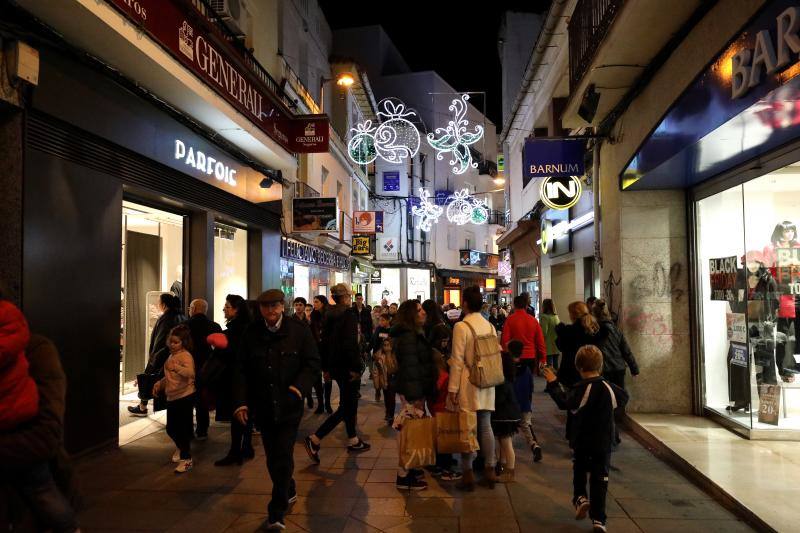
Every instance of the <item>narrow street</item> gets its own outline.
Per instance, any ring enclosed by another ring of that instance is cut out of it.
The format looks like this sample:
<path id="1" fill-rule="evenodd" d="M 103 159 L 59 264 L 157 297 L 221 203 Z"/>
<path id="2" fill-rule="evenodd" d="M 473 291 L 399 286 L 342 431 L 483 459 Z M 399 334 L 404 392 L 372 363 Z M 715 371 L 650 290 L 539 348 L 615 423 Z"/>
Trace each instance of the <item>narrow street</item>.
<path id="1" fill-rule="evenodd" d="M 521 438 L 515 438 L 517 456 L 516 483 L 497 486 L 494 491 L 478 487 L 474 493 L 462 494 L 450 484 L 428 479 L 429 489 L 410 494 L 396 490 L 394 482 L 397 462 L 395 432 L 384 425 L 382 403 L 374 403 L 371 386 L 363 386 L 358 424 L 373 448 L 359 455 L 348 454 L 344 446 L 344 430 L 342 426 L 323 443 L 320 466 L 312 465 L 299 441 L 295 449 L 295 474 L 299 497 L 287 518 L 287 531 L 344 532 L 471 532 L 590 531 L 590 521 L 576 522 L 571 505 L 571 463 L 566 442 L 561 438 L 564 417 L 542 391 L 543 382 L 537 378 L 535 398 L 537 434 L 544 444 L 544 460 L 535 465 Z M 174 475 L 170 460 L 174 446 L 162 430 L 115 450 L 79 462 L 77 468 L 87 507 L 80 517 L 84 531 L 129 531 L 142 530 L 251 532 L 257 530 L 265 519 L 271 484 L 267 475 L 261 443 L 256 442 L 256 458 L 240 467 L 214 468 L 213 461 L 226 453 L 229 438 L 227 426 L 212 424 L 209 441 L 192 443 L 196 468 L 186 475 Z M 608 499 L 609 532 L 743 532 L 752 530 L 629 437 L 625 437 L 613 460 Z M 307 412 L 302 425 L 300 438 L 317 427 L 324 417 Z"/>

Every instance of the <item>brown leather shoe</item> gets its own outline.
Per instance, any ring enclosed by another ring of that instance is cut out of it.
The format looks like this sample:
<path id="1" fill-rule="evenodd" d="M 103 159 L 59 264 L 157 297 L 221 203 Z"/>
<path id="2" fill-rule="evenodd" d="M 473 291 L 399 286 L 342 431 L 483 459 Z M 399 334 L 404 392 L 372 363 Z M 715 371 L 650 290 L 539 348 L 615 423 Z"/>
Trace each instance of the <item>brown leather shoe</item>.
<path id="1" fill-rule="evenodd" d="M 463 470 L 463 476 L 459 482 L 454 486 L 459 490 L 470 492 L 474 491 L 475 487 L 475 481 L 474 474 L 472 470 Z"/>
<path id="2" fill-rule="evenodd" d="M 494 489 L 496 484 L 498 480 L 494 467 L 488 467 L 488 466 L 484 468 L 484 474 L 482 478 L 478 483 L 479 485 L 484 486 L 490 489 Z"/>

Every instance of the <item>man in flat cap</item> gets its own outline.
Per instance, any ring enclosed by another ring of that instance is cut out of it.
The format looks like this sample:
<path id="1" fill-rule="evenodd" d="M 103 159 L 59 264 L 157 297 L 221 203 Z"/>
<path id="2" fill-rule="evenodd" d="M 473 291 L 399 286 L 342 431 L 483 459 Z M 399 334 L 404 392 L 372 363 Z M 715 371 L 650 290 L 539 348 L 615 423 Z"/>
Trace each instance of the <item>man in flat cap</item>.
<path id="1" fill-rule="evenodd" d="M 304 443 L 309 457 L 319 465 L 320 460 L 319 453 L 321 440 L 341 423 L 345 423 L 348 440 L 348 452 L 359 452 L 369 450 L 371 446 L 358 436 L 356 427 L 360 381 L 364 368 L 359 342 L 359 322 L 358 315 L 352 307 L 352 294 L 347 284 L 341 283 L 331 287 L 331 294 L 335 302 L 327 311 L 322 328 L 322 349 L 325 362 L 325 369 L 337 383 L 340 391 L 340 403 L 338 409 L 325 420 L 315 433 L 305 438 Z"/>
<path id="2" fill-rule="evenodd" d="M 284 316 L 284 293 L 277 289 L 270 289 L 257 298 L 261 316 L 248 326 L 240 343 L 233 383 L 233 397 L 234 417 L 240 424 L 245 424 L 250 416 L 254 416 L 260 428 L 267 461 L 267 467 L 273 484 L 272 499 L 268 505 L 268 530 L 280 530 L 285 528 L 284 517 L 290 504 L 297 499 L 293 474 L 293 449 L 304 410 L 304 396 L 310 392 L 314 383 L 320 379 L 320 360 L 310 328 Z"/>

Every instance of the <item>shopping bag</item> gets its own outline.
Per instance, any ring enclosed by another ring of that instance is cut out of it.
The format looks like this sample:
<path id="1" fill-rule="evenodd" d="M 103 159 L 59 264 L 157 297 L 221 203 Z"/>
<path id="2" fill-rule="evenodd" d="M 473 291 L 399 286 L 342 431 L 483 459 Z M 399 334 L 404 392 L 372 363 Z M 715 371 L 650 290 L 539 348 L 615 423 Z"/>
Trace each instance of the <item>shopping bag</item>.
<path id="1" fill-rule="evenodd" d="M 403 469 L 418 468 L 436 463 L 435 430 L 435 419 L 430 417 L 415 419 L 408 419 L 404 421 L 400 432 L 398 445 L 399 465 Z"/>
<path id="2" fill-rule="evenodd" d="M 459 412 L 442 412 L 436 413 L 436 447 L 438 453 L 466 453 L 476 451 L 480 448 L 477 437 L 477 417 L 475 412 L 457 411 Z"/>

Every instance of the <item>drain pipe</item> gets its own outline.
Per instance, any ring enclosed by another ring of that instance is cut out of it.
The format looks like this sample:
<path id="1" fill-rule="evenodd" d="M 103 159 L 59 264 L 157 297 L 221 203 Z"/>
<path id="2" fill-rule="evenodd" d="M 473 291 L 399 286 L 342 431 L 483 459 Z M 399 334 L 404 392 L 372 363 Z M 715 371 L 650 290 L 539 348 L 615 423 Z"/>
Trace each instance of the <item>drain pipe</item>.
<path id="1" fill-rule="evenodd" d="M 593 149 L 592 184 L 594 219 L 594 232 L 595 246 L 594 252 L 595 260 L 601 269 L 603 265 L 601 247 L 601 221 L 602 223 L 600 196 L 600 177 L 599 175 L 601 139 L 595 139 Z"/>

